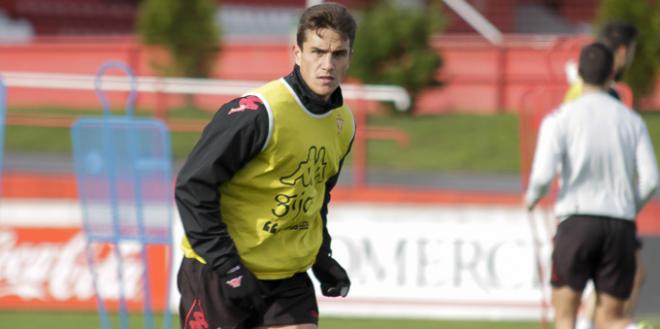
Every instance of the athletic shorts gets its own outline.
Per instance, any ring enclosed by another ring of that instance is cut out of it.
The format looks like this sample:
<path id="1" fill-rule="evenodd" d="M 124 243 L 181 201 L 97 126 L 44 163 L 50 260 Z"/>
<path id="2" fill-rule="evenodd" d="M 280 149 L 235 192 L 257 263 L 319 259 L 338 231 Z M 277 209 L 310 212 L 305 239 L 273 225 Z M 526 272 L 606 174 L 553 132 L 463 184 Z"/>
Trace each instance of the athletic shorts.
<path id="1" fill-rule="evenodd" d="M 580 215 L 573 215 L 559 224 L 554 240 L 554 248 L 552 256 L 552 266 L 551 283 L 553 287 L 568 286 L 577 291 L 582 291 L 590 278 L 594 281 L 595 289 L 623 300 L 629 298 L 632 289 L 636 266 L 635 253 L 637 249 L 636 229 L 634 221 L 600 216 Z"/>
<path id="2" fill-rule="evenodd" d="M 318 324 L 318 307 L 312 282 L 307 273 L 298 273 L 290 278 L 279 280 L 261 280 L 266 309 L 261 313 L 250 312 L 227 305 L 221 295 L 219 276 L 209 267 L 193 259 L 184 258 L 180 267 L 177 280 L 179 291 L 181 292 L 180 309 L 181 329 L 245 329 L 260 326 L 290 325 L 297 324 Z"/>
<path id="3" fill-rule="evenodd" d="M 643 243 L 641 237 L 638 235 L 636 235 L 636 248 L 637 250 L 641 250 L 643 246 Z"/>

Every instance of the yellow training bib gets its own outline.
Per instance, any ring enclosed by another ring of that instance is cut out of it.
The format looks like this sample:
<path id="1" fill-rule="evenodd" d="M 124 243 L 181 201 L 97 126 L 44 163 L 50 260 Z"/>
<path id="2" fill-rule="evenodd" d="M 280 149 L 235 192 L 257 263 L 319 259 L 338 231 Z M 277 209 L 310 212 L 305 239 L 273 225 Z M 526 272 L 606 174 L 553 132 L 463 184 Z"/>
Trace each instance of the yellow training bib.
<path id="1" fill-rule="evenodd" d="M 269 112 L 270 124 L 270 133 L 263 150 L 236 173 L 230 181 L 220 186 L 220 201 L 222 218 L 238 250 L 242 262 L 260 279 L 282 279 L 307 270 L 314 262 L 323 238 L 323 227 L 321 212 L 326 192 L 326 181 L 338 173 L 340 162 L 348 151 L 355 129 L 352 113 L 345 105 L 319 116 L 307 110 L 287 83 L 281 79 L 271 82 L 250 93 L 260 98 Z M 189 246 L 185 238 L 183 245 L 186 257 L 202 260 Z"/>

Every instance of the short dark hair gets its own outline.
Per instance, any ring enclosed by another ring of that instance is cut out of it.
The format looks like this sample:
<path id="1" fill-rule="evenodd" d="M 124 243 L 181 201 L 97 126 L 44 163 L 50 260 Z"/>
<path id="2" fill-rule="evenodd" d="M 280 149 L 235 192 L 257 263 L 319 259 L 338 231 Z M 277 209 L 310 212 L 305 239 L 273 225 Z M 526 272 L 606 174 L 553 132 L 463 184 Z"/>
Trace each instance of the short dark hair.
<path id="1" fill-rule="evenodd" d="M 579 61 L 579 74 L 585 83 L 593 85 L 604 85 L 609 79 L 612 73 L 613 65 L 613 53 L 608 46 L 599 42 L 595 42 L 584 47 L 581 51 Z"/>
<path id="2" fill-rule="evenodd" d="M 353 17 L 344 6 L 336 3 L 328 2 L 307 8 L 300 17 L 297 34 L 297 44 L 301 49 L 305 40 L 305 33 L 307 30 L 316 31 L 319 29 L 329 28 L 335 30 L 350 41 L 350 46 L 352 50 L 355 39 L 357 25 Z"/>
<path id="3" fill-rule="evenodd" d="M 638 31 L 636 27 L 630 23 L 618 21 L 606 23 L 602 28 L 599 37 L 599 41 L 609 47 L 612 51 L 616 51 L 620 47 L 630 47 L 631 45 L 638 35 Z"/>

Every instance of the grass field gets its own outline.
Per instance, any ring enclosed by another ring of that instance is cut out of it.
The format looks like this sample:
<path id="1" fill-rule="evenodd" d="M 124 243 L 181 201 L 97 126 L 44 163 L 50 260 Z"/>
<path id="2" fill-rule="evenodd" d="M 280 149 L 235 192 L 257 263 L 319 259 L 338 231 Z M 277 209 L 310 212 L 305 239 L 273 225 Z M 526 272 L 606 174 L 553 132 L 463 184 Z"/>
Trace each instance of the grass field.
<path id="1" fill-rule="evenodd" d="M 448 321 L 405 319 L 336 318 L 321 318 L 319 327 L 325 329 L 387 329 L 391 328 L 420 329 L 442 328 L 463 329 L 479 329 L 483 328 L 498 329 L 534 329 L 539 328 L 539 324 L 530 322 L 497 322 L 475 321 Z M 56 329 L 75 328 L 80 329 L 101 327 L 99 316 L 92 312 L 10 312 L 2 311 L 0 315 L 0 328 L 25 329 L 36 329 L 41 328 Z M 129 318 L 129 324 L 131 328 L 144 328 L 144 318 L 132 314 Z M 155 322 L 155 328 L 162 328 L 162 317 L 158 317 Z M 118 318 L 115 314 L 110 321 L 118 328 Z M 178 328 L 178 317 L 174 316 L 173 321 L 173 328 Z"/>
<path id="2" fill-rule="evenodd" d="M 369 125 L 380 127 L 396 127 L 406 132 L 410 138 L 410 145 L 400 148 L 396 143 L 388 141 L 373 141 L 368 144 L 368 165 L 373 168 L 474 173 L 518 173 L 520 164 L 519 155 L 518 119 L 515 114 L 469 115 L 457 115 L 427 116 L 394 115 L 390 116 L 377 116 L 369 118 Z M 60 128 L 9 126 L 7 130 L 6 143 L 6 152 L 38 152 L 70 154 L 71 144 L 68 129 Z M 186 156 L 198 138 L 199 133 L 173 133 L 172 138 L 172 147 L 174 158 L 181 159 Z M 44 109 L 9 109 L 10 113 L 23 113 L 42 116 L 68 114 L 99 115 L 99 111 L 85 111 L 50 108 Z M 654 143 L 656 154 L 660 154 L 660 112 L 643 114 Z M 171 111 L 170 118 L 209 120 L 211 113 L 188 110 Z M 48 136 L 46 143 L 43 136 Z"/>
<path id="3" fill-rule="evenodd" d="M 512 321 L 447 321 L 435 320 L 401 319 L 345 318 L 321 317 L 319 327 L 323 329 L 426 329 L 444 328 L 449 329 L 536 329 L 540 328 L 540 323 L 536 322 Z M 1 311 L 0 316 L 0 328 L 25 329 L 63 329 L 74 328 L 81 329 L 101 327 L 99 316 L 93 312 L 43 312 L 19 311 L 15 312 Z M 144 328 L 144 319 L 137 315 L 130 315 L 129 324 L 131 328 Z M 155 328 L 162 328 L 162 316 L 157 316 L 155 323 Z M 111 319 L 115 329 L 119 327 L 118 316 L 114 315 Z M 173 328 L 178 328 L 178 316 L 173 316 Z M 660 322 L 652 323 L 656 328 L 660 328 Z"/>

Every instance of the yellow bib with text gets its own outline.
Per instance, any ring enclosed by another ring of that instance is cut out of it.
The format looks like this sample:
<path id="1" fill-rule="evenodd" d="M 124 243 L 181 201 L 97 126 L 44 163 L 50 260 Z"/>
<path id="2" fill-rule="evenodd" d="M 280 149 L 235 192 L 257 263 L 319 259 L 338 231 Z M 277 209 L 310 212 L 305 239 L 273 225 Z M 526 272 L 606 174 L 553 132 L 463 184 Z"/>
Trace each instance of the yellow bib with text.
<path id="1" fill-rule="evenodd" d="M 345 105 L 321 115 L 314 114 L 306 109 L 285 81 L 281 79 L 270 82 L 250 93 L 261 98 L 269 112 L 270 124 L 270 134 L 262 151 L 235 174 L 230 181 L 220 186 L 220 201 L 222 218 L 237 248 L 242 262 L 260 279 L 268 280 L 288 278 L 296 273 L 306 271 L 314 262 L 323 238 L 323 225 L 321 215 L 326 189 L 327 180 L 338 173 L 340 161 L 348 151 L 355 130 L 353 115 Z M 201 259 L 184 239 L 183 246 L 185 257 Z"/>

